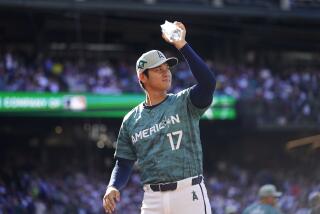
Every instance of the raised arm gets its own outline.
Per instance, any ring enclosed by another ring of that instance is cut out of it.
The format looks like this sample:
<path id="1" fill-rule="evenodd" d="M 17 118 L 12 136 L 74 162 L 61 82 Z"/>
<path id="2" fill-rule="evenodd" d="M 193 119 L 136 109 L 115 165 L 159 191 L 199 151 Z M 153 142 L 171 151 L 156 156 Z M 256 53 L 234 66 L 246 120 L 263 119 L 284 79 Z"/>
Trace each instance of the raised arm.
<path id="1" fill-rule="evenodd" d="M 204 108 L 211 104 L 213 98 L 213 94 L 215 89 L 216 83 L 215 77 L 213 73 L 206 64 L 201 58 L 190 46 L 185 39 L 186 33 L 186 29 L 184 25 L 180 22 L 174 22 L 182 31 L 181 39 L 177 41 L 169 41 L 167 37 L 163 33 L 162 35 L 163 39 L 169 43 L 173 44 L 181 53 L 184 57 L 188 64 L 197 82 L 197 84 L 193 86 L 190 92 L 190 97 L 191 101 L 196 107 L 200 108 Z"/>

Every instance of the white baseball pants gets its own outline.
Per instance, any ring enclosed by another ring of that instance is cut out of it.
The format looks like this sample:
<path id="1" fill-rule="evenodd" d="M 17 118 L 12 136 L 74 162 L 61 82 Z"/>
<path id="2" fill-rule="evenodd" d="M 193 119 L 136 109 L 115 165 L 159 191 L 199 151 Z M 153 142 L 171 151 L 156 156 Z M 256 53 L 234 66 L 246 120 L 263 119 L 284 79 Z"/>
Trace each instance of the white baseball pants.
<path id="1" fill-rule="evenodd" d="M 206 188 L 202 178 L 200 183 L 192 185 L 194 177 L 193 177 L 177 181 L 177 186 L 175 190 L 161 191 L 157 190 L 155 191 L 151 189 L 150 185 L 144 185 L 144 196 L 141 209 L 141 214 L 211 214 L 211 208 Z"/>

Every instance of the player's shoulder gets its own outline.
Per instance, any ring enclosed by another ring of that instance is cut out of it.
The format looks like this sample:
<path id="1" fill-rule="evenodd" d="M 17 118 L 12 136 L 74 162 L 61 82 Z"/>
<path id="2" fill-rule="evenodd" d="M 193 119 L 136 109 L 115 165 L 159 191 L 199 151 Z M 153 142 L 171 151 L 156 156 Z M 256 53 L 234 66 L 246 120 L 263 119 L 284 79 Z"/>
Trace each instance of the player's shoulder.
<path id="1" fill-rule="evenodd" d="M 184 89 L 176 93 L 172 94 L 168 94 L 170 98 L 171 95 L 172 98 L 176 98 L 187 97 L 189 95 L 191 88 L 187 88 L 185 89 Z"/>
<path id="2" fill-rule="evenodd" d="M 140 117 L 141 113 L 143 109 L 143 102 L 140 103 L 140 104 L 135 107 L 126 114 L 123 119 L 123 123 L 127 123 L 131 121 L 131 120 L 135 118 Z"/>
<path id="3" fill-rule="evenodd" d="M 247 214 L 252 213 L 250 212 L 256 209 L 259 208 L 259 204 L 255 202 L 249 205 L 244 209 L 243 214 Z"/>
<path id="4" fill-rule="evenodd" d="M 248 211 L 252 209 L 252 208 L 256 206 L 256 203 L 251 203 L 253 204 L 250 204 L 246 207 L 244 211 Z"/>

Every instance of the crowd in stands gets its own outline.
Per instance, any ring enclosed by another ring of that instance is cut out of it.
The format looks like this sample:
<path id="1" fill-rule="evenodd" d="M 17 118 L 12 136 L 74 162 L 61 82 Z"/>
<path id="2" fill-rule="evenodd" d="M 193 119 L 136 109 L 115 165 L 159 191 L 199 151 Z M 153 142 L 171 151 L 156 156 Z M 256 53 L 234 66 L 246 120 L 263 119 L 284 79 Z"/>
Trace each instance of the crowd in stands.
<path id="1" fill-rule="evenodd" d="M 103 213 L 102 200 L 106 188 L 107 182 L 105 173 L 97 172 L 93 175 L 84 171 L 74 169 L 67 171 L 64 169 L 46 172 L 38 168 L 30 170 L 17 169 L 10 164 L 1 167 L 0 174 L 0 213 L 34 213 L 38 214 L 49 213 L 54 214 L 71 213 L 86 214 Z M 216 168 L 212 174 L 205 175 L 208 192 L 213 214 L 230 214 L 241 213 L 245 207 L 257 199 L 257 191 L 262 184 L 269 183 L 274 183 L 284 194 L 279 198 L 278 205 L 285 214 L 308 214 L 309 208 L 308 199 L 309 195 L 316 191 L 320 191 L 320 170 L 318 166 L 312 170 L 297 167 L 284 169 L 261 170 L 255 171 L 239 167 L 234 164 L 223 162 L 216 163 Z M 121 191 L 121 201 L 117 204 L 117 214 L 136 214 L 140 213 L 141 202 L 143 197 L 143 192 L 138 174 L 134 171 L 126 188 Z"/>
<path id="2" fill-rule="evenodd" d="M 257 116 L 258 122 L 269 123 L 275 122 L 280 125 L 288 125 L 288 123 L 295 124 L 309 122 L 311 121 L 318 125 L 320 121 L 318 110 L 320 107 L 320 97 L 319 88 L 320 72 L 316 69 L 294 70 L 279 72 L 273 72 L 267 68 L 261 68 L 257 70 L 252 68 L 244 67 L 224 66 L 220 69 L 217 65 L 217 78 L 218 82 L 216 94 L 227 94 L 235 97 L 241 102 L 245 103 L 242 113 L 253 114 Z M 249 109 L 248 106 L 255 106 Z"/>
<path id="3" fill-rule="evenodd" d="M 221 64 L 208 60 L 208 63 L 212 68 L 216 74 L 217 84 L 215 95 L 229 95 L 235 97 L 241 103 L 247 103 L 255 107 L 246 112 L 246 104 L 242 109 L 244 114 L 252 115 L 257 118 L 258 122 L 265 123 L 276 123 L 280 125 L 308 123 L 320 124 L 320 116 L 317 111 L 320 109 L 320 71 L 315 68 L 310 68 L 298 69 L 294 68 L 281 71 L 273 71 L 266 67 L 254 67 L 239 65 L 238 66 Z M 94 63 L 82 61 L 78 62 L 52 60 L 51 58 L 35 60 L 31 62 L 7 52 L 1 59 L 0 68 L 0 91 L 26 91 L 49 92 L 55 93 L 60 92 L 88 92 L 104 94 L 143 93 L 137 81 L 136 73 L 134 68 L 135 62 L 126 63 L 125 61 L 115 63 L 103 62 L 102 63 L 96 62 Z M 185 63 L 181 63 L 174 68 L 173 77 L 173 84 L 172 92 L 176 92 L 190 86 L 195 83 L 192 75 Z"/>

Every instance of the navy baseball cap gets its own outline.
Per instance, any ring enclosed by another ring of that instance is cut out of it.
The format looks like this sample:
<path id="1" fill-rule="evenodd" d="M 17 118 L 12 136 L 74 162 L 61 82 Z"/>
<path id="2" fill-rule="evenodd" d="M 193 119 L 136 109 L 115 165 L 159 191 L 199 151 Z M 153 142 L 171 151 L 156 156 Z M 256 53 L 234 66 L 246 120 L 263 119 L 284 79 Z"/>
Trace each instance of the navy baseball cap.
<path id="1" fill-rule="evenodd" d="M 178 63 L 178 59 L 175 57 L 166 58 L 164 54 L 161 51 L 157 50 L 151 50 L 141 55 L 141 57 L 137 60 L 136 65 L 136 69 L 137 75 L 138 75 L 147 69 L 154 68 L 164 63 L 168 63 L 169 67 L 173 67 L 174 66 Z"/>

